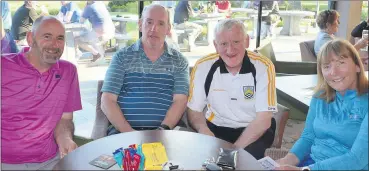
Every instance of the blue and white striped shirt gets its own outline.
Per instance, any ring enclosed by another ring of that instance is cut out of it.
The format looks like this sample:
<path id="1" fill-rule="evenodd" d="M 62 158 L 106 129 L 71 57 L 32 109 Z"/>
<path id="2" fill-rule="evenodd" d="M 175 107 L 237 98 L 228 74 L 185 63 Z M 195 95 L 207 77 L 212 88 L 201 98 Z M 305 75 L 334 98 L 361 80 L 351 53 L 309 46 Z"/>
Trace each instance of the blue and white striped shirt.
<path id="1" fill-rule="evenodd" d="M 172 103 L 173 98 L 173 94 L 183 94 L 188 95 L 189 79 L 188 62 L 186 58 L 179 52 L 170 47 L 169 48 L 165 42 L 165 49 L 163 54 L 154 63 L 149 59 L 144 52 L 141 40 L 138 40 L 137 42 L 130 46 L 120 50 L 114 55 L 106 74 L 103 86 L 101 91 L 112 93 L 118 95 L 118 103 L 123 113 L 125 118 L 132 127 L 158 127 L 164 119 L 167 112 Z"/>

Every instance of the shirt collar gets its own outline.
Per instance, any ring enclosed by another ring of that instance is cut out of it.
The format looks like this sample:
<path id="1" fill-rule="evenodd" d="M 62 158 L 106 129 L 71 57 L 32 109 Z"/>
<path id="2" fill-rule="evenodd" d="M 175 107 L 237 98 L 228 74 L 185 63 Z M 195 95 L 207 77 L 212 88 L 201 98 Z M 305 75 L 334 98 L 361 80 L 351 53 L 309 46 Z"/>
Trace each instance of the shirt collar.
<path id="1" fill-rule="evenodd" d="M 252 65 L 248 56 L 248 53 L 246 49 L 245 52 L 244 57 L 243 59 L 241 68 L 239 72 L 239 74 L 244 74 L 253 72 L 251 70 L 250 64 Z M 225 64 L 221 57 L 219 57 L 220 63 L 220 73 L 229 73 L 227 69 L 226 68 Z"/>
<path id="2" fill-rule="evenodd" d="M 356 97 L 357 96 L 357 92 L 356 90 L 348 89 L 350 90 L 346 90 L 345 95 L 341 95 L 341 93 L 337 91 L 336 92 L 336 97 L 341 101 L 346 100 L 350 100 Z"/>
<path id="3" fill-rule="evenodd" d="M 137 40 L 133 46 L 132 50 L 134 51 L 138 51 L 140 50 L 144 51 L 143 50 L 142 39 L 138 39 L 140 40 Z M 166 53 L 172 56 L 173 56 L 173 49 L 169 47 L 166 41 L 164 41 L 164 53 Z"/>

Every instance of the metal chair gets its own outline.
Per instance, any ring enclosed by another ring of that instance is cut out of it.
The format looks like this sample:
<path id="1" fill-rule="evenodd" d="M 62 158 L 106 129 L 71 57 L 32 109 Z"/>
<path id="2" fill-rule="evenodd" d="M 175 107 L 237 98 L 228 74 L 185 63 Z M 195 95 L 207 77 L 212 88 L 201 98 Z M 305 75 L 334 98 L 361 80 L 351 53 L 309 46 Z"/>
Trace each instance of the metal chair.
<path id="1" fill-rule="evenodd" d="M 311 61 L 309 62 L 316 62 L 317 60 L 317 58 L 314 51 L 314 46 L 315 40 L 310 40 L 308 41 L 304 41 L 299 43 L 300 48 L 301 56 L 302 61 L 304 62 L 308 61 L 307 62 Z"/>

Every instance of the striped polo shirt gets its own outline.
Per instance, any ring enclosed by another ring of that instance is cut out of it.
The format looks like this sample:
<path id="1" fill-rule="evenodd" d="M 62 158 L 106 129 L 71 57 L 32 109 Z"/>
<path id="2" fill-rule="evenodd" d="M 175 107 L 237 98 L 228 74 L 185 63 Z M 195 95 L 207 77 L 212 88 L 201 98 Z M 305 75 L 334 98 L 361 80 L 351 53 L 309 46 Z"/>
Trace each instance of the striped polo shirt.
<path id="1" fill-rule="evenodd" d="M 242 66 L 240 72 L 235 75 L 229 73 L 219 55 L 220 54 L 211 54 L 203 58 L 199 59 L 193 68 L 190 79 L 190 88 L 187 106 L 192 110 L 200 112 L 207 106 L 207 112 L 205 116 L 208 121 L 218 126 L 236 128 L 245 127 L 255 119 L 257 112 L 270 111 L 276 112 L 277 108 L 275 82 L 275 73 L 274 66 L 270 60 L 265 57 L 250 51 L 246 51 Z M 206 78 L 213 64 L 218 61 L 220 66 L 215 70 L 209 90 L 207 97 L 204 88 Z M 250 61 L 254 65 L 256 72 L 255 78 L 256 82 L 256 87 L 255 85 L 254 78 L 251 72 L 246 72 L 246 71 Z M 244 59 L 248 58 L 249 62 Z"/>
<path id="2" fill-rule="evenodd" d="M 28 52 L 29 48 L 25 48 L 22 52 L 15 54 L 2 55 L 1 60 L 1 158 L 1 162 L 10 164 L 33 163 L 40 163 L 52 159 L 58 152 L 58 146 L 55 141 L 54 136 L 54 131 L 64 112 L 72 112 L 82 109 L 79 85 L 76 66 L 67 61 L 60 60 L 47 71 L 42 73 L 32 66 L 26 58 L 24 53 Z"/>
<path id="3" fill-rule="evenodd" d="M 123 113 L 125 118 L 132 127 L 150 127 L 154 128 L 160 126 L 168 110 L 172 103 L 174 94 L 188 94 L 189 79 L 188 66 L 188 60 L 179 52 L 170 47 L 165 43 L 164 53 L 153 63 L 146 55 L 143 49 L 141 40 L 138 40 L 137 42 L 130 46 L 124 48 L 120 50 L 114 55 L 106 74 L 103 86 L 101 91 L 112 93 L 118 95 L 118 103 Z"/>

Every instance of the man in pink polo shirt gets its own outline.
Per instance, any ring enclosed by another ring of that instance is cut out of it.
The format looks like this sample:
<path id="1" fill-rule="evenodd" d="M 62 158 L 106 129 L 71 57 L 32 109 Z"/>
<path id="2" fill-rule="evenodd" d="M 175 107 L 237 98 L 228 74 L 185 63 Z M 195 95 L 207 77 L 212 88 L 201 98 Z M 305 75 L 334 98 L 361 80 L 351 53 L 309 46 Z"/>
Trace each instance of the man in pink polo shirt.
<path id="1" fill-rule="evenodd" d="M 3 170 L 35 170 L 52 169 L 59 159 L 76 148 L 77 146 L 73 139 L 74 126 L 72 121 L 73 117 L 73 112 L 82 108 L 76 67 L 67 61 L 59 60 L 63 52 L 65 41 L 65 30 L 63 24 L 55 18 L 49 16 L 38 18 L 33 25 L 32 32 L 28 32 L 26 39 L 31 48 L 28 48 L 17 54 L 12 54 L 1 57 L 1 165 Z"/>

